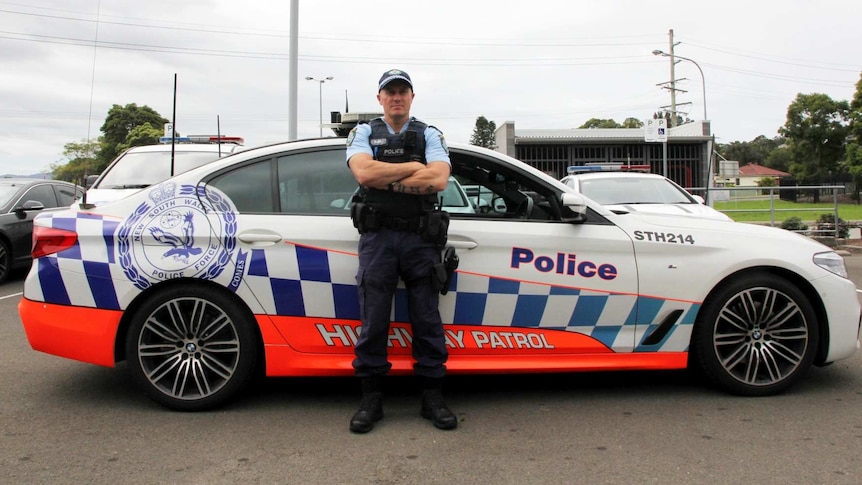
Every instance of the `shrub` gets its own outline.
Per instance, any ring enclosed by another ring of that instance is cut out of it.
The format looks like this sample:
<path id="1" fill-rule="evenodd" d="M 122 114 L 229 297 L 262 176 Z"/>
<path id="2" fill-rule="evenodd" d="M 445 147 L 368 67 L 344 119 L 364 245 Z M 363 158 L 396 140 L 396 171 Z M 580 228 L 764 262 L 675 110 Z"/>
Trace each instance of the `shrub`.
<path id="1" fill-rule="evenodd" d="M 818 229 L 823 230 L 835 230 L 835 215 L 831 213 L 824 213 L 826 214 L 821 214 L 817 222 Z M 849 238 L 849 226 L 846 221 L 838 217 L 838 238 Z"/>
<path id="2" fill-rule="evenodd" d="M 793 231 L 805 231 L 809 229 L 808 225 L 804 223 L 800 217 L 793 216 L 787 219 L 782 222 L 780 226 L 783 229 Z"/>

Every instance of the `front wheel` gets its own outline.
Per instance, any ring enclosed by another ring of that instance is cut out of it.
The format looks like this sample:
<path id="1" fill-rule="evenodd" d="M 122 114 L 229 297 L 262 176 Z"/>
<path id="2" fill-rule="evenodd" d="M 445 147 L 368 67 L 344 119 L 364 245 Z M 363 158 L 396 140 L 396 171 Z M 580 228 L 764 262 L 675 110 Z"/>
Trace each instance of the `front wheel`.
<path id="1" fill-rule="evenodd" d="M 197 411 L 215 408 L 235 396 L 246 384 L 252 376 L 258 356 L 257 334 L 253 330 L 254 320 L 235 300 L 210 287 L 186 285 L 169 288 L 153 295 L 133 316 L 126 342 L 126 353 L 132 378 L 153 400 L 171 409 L 186 411 Z"/>
<path id="2" fill-rule="evenodd" d="M 761 274 L 744 276 L 722 288 L 705 303 L 698 318 L 692 339 L 694 361 L 715 384 L 734 394 L 750 396 L 764 396 L 782 392 L 798 380 L 812 364 L 819 342 L 818 325 L 813 307 L 807 298 L 796 286 L 777 276 Z"/>

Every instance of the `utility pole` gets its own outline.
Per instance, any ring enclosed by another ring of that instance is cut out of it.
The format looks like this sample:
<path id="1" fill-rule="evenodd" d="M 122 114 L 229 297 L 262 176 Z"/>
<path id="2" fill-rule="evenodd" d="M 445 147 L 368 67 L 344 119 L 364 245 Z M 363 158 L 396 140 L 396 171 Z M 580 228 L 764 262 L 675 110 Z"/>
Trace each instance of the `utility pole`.
<path id="1" fill-rule="evenodd" d="M 677 126 L 677 110 L 678 106 L 676 100 L 676 95 L 677 91 L 682 92 L 687 92 L 687 91 L 676 87 L 677 80 L 675 76 L 675 66 L 677 62 L 675 58 L 674 49 L 679 43 L 675 43 L 673 39 L 673 29 L 669 29 L 669 53 L 667 54 L 657 50 L 652 52 L 655 55 L 664 55 L 670 58 L 670 81 L 657 84 L 659 86 L 670 91 L 671 97 L 671 104 L 668 106 L 662 106 L 661 109 L 670 108 L 671 117 L 670 122 L 671 127 Z M 689 103 L 681 103 L 684 104 L 691 104 Z"/>

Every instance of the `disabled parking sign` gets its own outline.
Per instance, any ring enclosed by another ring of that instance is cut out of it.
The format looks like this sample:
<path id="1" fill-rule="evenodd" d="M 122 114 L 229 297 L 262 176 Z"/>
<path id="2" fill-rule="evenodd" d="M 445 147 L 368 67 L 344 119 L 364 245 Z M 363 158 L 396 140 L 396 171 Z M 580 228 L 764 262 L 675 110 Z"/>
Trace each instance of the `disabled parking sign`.
<path id="1" fill-rule="evenodd" d="M 658 119 L 649 119 L 645 121 L 645 142 L 667 142 L 667 120 L 663 118 Z"/>

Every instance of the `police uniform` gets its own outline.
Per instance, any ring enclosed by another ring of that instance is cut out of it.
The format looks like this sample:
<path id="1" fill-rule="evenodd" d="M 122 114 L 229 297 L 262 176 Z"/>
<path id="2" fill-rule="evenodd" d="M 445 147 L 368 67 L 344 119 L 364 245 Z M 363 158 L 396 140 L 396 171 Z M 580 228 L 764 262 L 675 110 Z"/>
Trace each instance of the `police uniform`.
<path id="1" fill-rule="evenodd" d="M 399 277 L 404 281 L 407 290 L 409 314 L 413 332 L 414 371 L 416 375 L 440 379 L 445 373 L 445 365 L 448 355 L 438 308 L 439 292 L 432 286 L 432 269 L 440 260 L 439 250 L 431 243 L 424 240 L 418 232 L 421 217 L 434 209 L 438 195 L 417 195 L 374 189 L 366 189 L 365 201 L 375 212 L 380 219 L 380 227 L 362 234 L 359 243 L 359 269 L 357 274 L 362 330 L 355 348 L 356 358 L 353 364 L 358 377 L 385 375 L 391 367 L 387 357 L 387 349 L 392 300 Z M 358 153 L 370 153 L 376 160 L 391 163 L 414 161 L 426 163 L 428 159 L 450 163 L 442 135 L 437 129 L 413 118 L 397 134 L 381 117 L 355 127 L 348 139 L 347 159 Z"/>
<path id="2" fill-rule="evenodd" d="M 408 298 L 408 313 L 412 329 L 412 342 L 415 375 L 420 376 L 422 388 L 421 416 L 432 421 L 435 427 L 442 429 L 455 429 L 458 420 L 442 400 L 441 383 L 448 355 L 438 304 L 440 288 L 433 284 L 441 261 L 440 251 L 445 244 L 448 216 L 438 208 L 437 194 L 411 194 L 394 191 L 391 183 L 388 190 L 362 187 L 351 208 L 351 216 L 361 235 L 359 241 L 357 282 L 362 328 L 355 347 L 354 369 L 362 384 L 362 400 L 350 423 L 351 432 L 366 433 L 382 418 L 383 378 L 391 368 L 387 353 L 392 302 L 399 279 L 404 281 Z M 369 154 L 377 162 L 395 163 L 414 162 L 451 163 L 442 133 L 437 129 L 411 117 L 397 133 L 383 117 L 355 127 L 348 136 L 346 158 L 348 162 L 356 154 Z M 387 89 L 388 84 L 396 81 L 408 85 L 412 96 L 412 82 L 406 72 L 395 69 L 384 73 L 378 84 L 378 92 Z M 441 217 L 447 222 L 439 231 Z"/>

